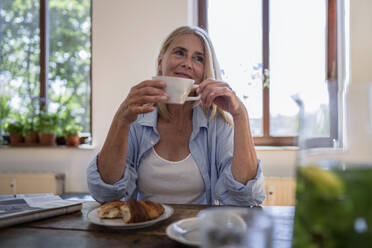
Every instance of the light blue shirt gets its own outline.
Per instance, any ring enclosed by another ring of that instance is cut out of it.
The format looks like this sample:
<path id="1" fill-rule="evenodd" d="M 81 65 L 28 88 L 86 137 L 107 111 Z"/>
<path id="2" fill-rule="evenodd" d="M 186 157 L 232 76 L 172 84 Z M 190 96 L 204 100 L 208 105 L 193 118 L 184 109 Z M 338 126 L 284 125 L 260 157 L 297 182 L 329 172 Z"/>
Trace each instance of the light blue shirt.
<path id="1" fill-rule="evenodd" d="M 234 179 L 231 169 L 231 165 L 233 156 L 233 139 L 234 129 L 218 114 L 211 120 L 207 120 L 200 106 L 196 106 L 193 111 L 193 130 L 190 139 L 189 147 L 191 154 L 200 170 L 205 186 L 205 190 L 200 204 L 216 204 L 250 206 L 260 205 L 265 200 L 264 181 L 262 169 L 259 161 L 257 172 L 256 176 L 244 185 Z M 138 168 L 144 153 L 150 149 L 159 141 L 160 137 L 157 128 L 158 112 L 156 108 L 153 112 L 146 114 L 139 115 L 138 119 L 132 124 L 129 133 L 126 162 L 126 166 L 123 177 L 113 185 L 104 183 L 97 169 L 97 156 L 90 164 L 87 170 L 87 180 L 89 190 L 94 199 L 101 203 L 107 202 L 120 199 L 126 201 L 130 198 L 142 198 L 138 191 L 137 181 L 138 175 Z"/>

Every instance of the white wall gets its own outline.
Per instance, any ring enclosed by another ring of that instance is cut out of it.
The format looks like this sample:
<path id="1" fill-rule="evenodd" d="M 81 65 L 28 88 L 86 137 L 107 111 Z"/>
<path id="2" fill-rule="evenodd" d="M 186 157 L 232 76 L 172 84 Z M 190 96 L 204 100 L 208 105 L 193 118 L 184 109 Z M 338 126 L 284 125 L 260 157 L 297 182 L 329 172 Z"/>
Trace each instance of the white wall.
<path id="1" fill-rule="evenodd" d="M 350 82 L 354 84 L 355 83 L 363 83 L 372 82 L 372 17 L 371 13 L 372 7 L 372 1 L 368 0 L 350 0 L 350 46 L 351 54 L 350 52 L 351 63 L 351 78 Z"/>
<path id="2" fill-rule="evenodd" d="M 95 140 L 98 146 L 101 146 L 104 140 L 114 113 L 129 91 L 130 87 L 146 79 L 150 79 L 155 73 L 156 57 L 162 41 L 169 32 L 180 25 L 191 24 L 192 20 L 188 19 L 188 0 L 179 0 L 175 1 L 169 0 L 138 0 L 134 1 L 128 0 L 117 0 L 103 1 L 95 0 L 93 7 L 93 132 Z M 178 11 L 168 11 L 173 9 Z"/>
<path id="3" fill-rule="evenodd" d="M 70 192 L 80 192 L 87 191 L 85 179 L 85 171 L 90 161 L 99 150 L 102 145 L 110 123 L 116 109 L 127 94 L 131 86 L 146 78 L 150 78 L 155 72 L 155 58 L 161 42 L 168 33 L 177 26 L 193 23 L 194 19 L 189 10 L 194 0 L 93 0 L 93 108 L 93 132 L 95 148 L 89 150 L 62 148 L 8 148 L 0 149 L 0 171 L 50 171 L 66 173 L 66 190 Z M 368 11 L 372 9 L 372 2 L 368 0 L 353 0 L 351 4 L 351 32 L 352 68 L 353 82 L 372 81 L 372 63 L 368 63 L 372 56 L 372 16 Z M 270 149 L 258 148 L 258 154 L 261 159 L 265 176 L 294 176 L 295 150 Z"/>
<path id="4" fill-rule="evenodd" d="M 349 0 L 350 8 L 350 70 L 349 83 L 345 99 L 346 103 L 345 110 L 345 143 L 347 150 L 343 155 L 345 160 L 362 163 L 371 162 L 372 158 L 371 148 L 372 144 L 372 16 L 370 12 L 372 9 L 372 1 L 368 0 Z"/>

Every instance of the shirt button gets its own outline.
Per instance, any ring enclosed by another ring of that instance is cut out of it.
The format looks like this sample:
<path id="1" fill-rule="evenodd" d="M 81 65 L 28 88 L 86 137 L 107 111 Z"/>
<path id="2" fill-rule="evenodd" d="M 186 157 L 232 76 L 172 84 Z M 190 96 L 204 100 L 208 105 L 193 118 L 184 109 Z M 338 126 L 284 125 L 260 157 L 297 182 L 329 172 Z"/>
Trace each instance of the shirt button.
<path id="1" fill-rule="evenodd" d="M 153 145 L 154 145 L 154 141 L 149 142 Z"/>

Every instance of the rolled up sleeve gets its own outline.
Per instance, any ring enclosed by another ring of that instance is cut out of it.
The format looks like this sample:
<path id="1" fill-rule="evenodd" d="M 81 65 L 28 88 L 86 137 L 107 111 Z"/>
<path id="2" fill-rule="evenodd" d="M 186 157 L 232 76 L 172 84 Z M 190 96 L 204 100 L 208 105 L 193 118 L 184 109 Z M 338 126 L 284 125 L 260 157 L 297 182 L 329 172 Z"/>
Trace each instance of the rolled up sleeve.
<path id="1" fill-rule="evenodd" d="M 133 168 L 127 164 L 123 177 L 120 180 L 113 184 L 108 184 L 103 181 L 98 171 L 97 166 L 97 162 L 98 154 L 91 162 L 87 170 L 87 182 L 89 191 L 94 199 L 99 203 L 103 203 L 111 201 L 120 199 L 126 201 L 132 195 L 135 190 L 135 182 L 137 178 L 137 174 L 134 168 Z"/>
<path id="2" fill-rule="evenodd" d="M 216 188 L 216 195 L 219 202 L 225 205 L 236 205 L 253 206 L 260 205 L 264 201 L 266 197 L 264 187 L 264 178 L 260 159 L 258 162 L 257 172 L 255 177 L 247 182 L 245 185 L 235 180 L 231 170 L 231 165 L 226 167 L 223 172 L 217 183 Z"/>

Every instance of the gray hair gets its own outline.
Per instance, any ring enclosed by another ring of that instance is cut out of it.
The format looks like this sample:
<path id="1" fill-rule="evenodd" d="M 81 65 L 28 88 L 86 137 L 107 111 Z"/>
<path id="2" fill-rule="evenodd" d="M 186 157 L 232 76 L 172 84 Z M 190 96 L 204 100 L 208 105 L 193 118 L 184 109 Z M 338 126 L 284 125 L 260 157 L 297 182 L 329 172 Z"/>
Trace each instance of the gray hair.
<path id="1" fill-rule="evenodd" d="M 158 57 L 157 64 L 157 76 L 163 75 L 162 74 L 160 63 L 172 43 L 179 37 L 186 34 L 193 34 L 200 38 L 204 46 L 205 60 L 203 80 L 210 78 L 217 80 L 222 80 L 219 66 L 213 46 L 208 34 L 202 29 L 198 27 L 194 26 L 181 26 L 170 33 L 163 43 L 160 50 Z M 218 112 L 223 118 L 227 123 L 232 124 L 232 122 L 225 112 L 214 104 L 209 108 L 203 107 L 204 113 L 208 119 L 214 118 Z M 168 110 L 166 104 L 162 103 L 157 103 L 158 107 L 160 116 L 168 121 L 170 119 L 170 115 Z M 195 103 L 194 107 L 200 105 L 201 101 Z"/>

